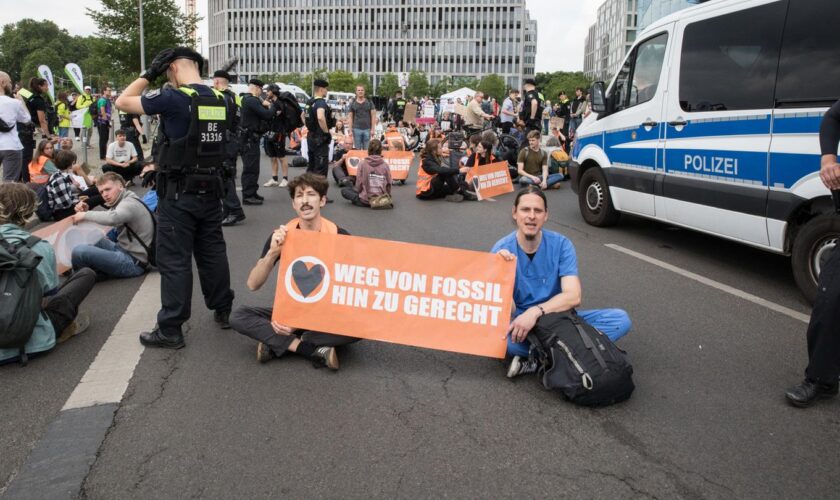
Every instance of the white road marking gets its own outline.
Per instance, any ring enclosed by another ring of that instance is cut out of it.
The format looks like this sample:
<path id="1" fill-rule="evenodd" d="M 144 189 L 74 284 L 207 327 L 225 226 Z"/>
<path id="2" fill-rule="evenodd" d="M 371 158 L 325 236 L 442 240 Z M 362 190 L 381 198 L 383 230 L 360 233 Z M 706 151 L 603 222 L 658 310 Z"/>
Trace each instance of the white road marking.
<path id="1" fill-rule="evenodd" d="M 727 293 L 787 316 L 807 324 L 810 319 L 809 315 L 804 314 L 776 303 L 770 301 L 733 287 L 713 280 L 662 261 L 634 251 L 615 244 L 605 244 L 605 246 L 675 273 Z"/>
<path id="2" fill-rule="evenodd" d="M 159 295 L 160 283 L 160 274 L 155 272 L 147 275 L 143 283 L 133 298 L 109 337 L 61 410 L 65 410 L 120 402 L 127 388 L 144 348 L 137 338 L 142 328 L 152 328 L 160 305 Z"/>

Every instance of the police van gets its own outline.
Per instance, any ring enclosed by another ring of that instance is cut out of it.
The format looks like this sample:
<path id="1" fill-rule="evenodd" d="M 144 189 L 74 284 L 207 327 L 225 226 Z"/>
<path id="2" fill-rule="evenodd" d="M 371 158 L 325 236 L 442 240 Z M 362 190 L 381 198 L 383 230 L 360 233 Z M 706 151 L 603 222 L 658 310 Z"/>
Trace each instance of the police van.
<path id="1" fill-rule="evenodd" d="M 807 298 L 813 302 L 819 270 L 840 238 L 840 217 L 835 215 L 831 195 L 819 179 L 820 155 L 818 132 L 823 113 L 840 97 L 840 37 L 837 33 L 840 0 L 715 0 L 668 15 L 650 26 L 639 35 L 609 87 L 598 81 L 592 87 L 592 112 L 578 128 L 571 162 L 572 188 L 578 193 L 580 210 L 587 223 L 597 226 L 616 224 L 621 213 L 633 214 L 708 233 L 781 254 L 790 255 L 795 280 Z"/>

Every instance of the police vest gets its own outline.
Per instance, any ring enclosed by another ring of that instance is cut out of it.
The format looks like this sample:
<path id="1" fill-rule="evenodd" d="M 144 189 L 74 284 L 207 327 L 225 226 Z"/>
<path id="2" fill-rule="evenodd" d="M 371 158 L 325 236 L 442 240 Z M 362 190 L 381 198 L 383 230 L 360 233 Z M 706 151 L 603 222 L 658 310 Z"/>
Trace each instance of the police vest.
<path id="1" fill-rule="evenodd" d="M 400 98 L 395 101 L 395 110 L 400 113 L 403 113 L 407 102 L 405 99 Z"/>
<path id="2" fill-rule="evenodd" d="M 30 117 L 32 117 L 31 101 L 34 97 L 34 95 L 29 89 L 21 88 L 18 93 L 24 101 L 27 111 L 30 113 Z M 19 130 L 22 128 L 26 129 L 27 128 L 31 129 L 38 126 L 40 124 L 36 124 L 37 118 L 36 114 L 35 119 L 29 124 L 19 124 Z"/>
<path id="3" fill-rule="evenodd" d="M 120 109 L 118 112 L 120 124 L 121 129 L 126 130 L 134 130 L 133 123 L 133 116 L 127 113 Z"/>
<path id="4" fill-rule="evenodd" d="M 228 130 L 232 131 L 236 131 L 239 125 L 241 117 L 241 97 L 237 95 L 230 89 L 225 89 L 223 92 L 227 106 L 228 118 Z"/>
<path id="5" fill-rule="evenodd" d="M 324 97 L 317 97 L 310 99 L 307 104 L 308 110 L 307 115 L 307 119 L 305 124 L 310 134 L 314 136 L 324 135 L 329 136 L 329 132 L 324 132 L 319 125 L 317 117 L 317 110 L 313 105 L 319 100 L 324 100 Z M 332 114 L 332 110 L 327 105 L 324 109 L 325 113 L 325 118 L 328 129 L 335 126 L 335 120 Z"/>
<path id="6" fill-rule="evenodd" d="M 173 140 L 166 137 L 160 147 L 160 162 L 161 170 L 166 173 L 200 174 L 220 174 L 226 157 L 227 133 L 227 107 L 224 95 L 212 88 L 213 96 L 201 96 L 193 87 L 180 87 L 178 90 L 191 97 L 190 110 L 190 122 L 187 134 L 181 138 Z"/>

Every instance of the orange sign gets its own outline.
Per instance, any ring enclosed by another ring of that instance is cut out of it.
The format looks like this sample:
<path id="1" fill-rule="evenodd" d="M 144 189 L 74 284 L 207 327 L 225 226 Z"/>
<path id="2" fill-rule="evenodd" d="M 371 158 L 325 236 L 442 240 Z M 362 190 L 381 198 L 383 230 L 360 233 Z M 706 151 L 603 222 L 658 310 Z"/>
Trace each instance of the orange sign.
<path id="1" fill-rule="evenodd" d="M 390 132 L 385 132 L 384 137 L 387 148 L 391 150 L 400 151 L 405 151 L 405 144 L 404 140 L 402 136 L 399 132 L 395 131 L 388 131 Z"/>
<path id="2" fill-rule="evenodd" d="M 505 335 L 509 324 L 516 262 L 506 262 L 501 256 L 494 254 L 295 229 L 289 232 L 281 255 L 272 320 L 292 327 L 414 346 L 500 358 L 504 358 L 506 347 Z"/>
<path id="3" fill-rule="evenodd" d="M 68 217 L 31 233 L 48 242 L 54 249 L 58 274 L 62 274 L 72 268 L 71 258 L 73 249 L 80 245 L 92 245 L 101 240 L 111 228 L 91 222 L 82 222 L 77 225 L 73 225 L 72 218 Z"/>
<path id="4" fill-rule="evenodd" d="M 472 184 L 479 200 L 491 198 L 514 191 L 514 190 L 507 161 L 502 161 L 479 166 L 472 167 L 466 176 L 466 180 Z"/>
<path id="5" fill-rule="evenodd" d="M 404 180 L 408 178 L 410 168 L 414 158 L 414 153 L 406 151 L 383 151 L 382 156 L 391 171 L 392 180 Z M 348 175 L 353 176 L 357 176 L 358 167 L 363 159 L 369 155 L 365 150 L 351 150 L 344 157 Z"/>

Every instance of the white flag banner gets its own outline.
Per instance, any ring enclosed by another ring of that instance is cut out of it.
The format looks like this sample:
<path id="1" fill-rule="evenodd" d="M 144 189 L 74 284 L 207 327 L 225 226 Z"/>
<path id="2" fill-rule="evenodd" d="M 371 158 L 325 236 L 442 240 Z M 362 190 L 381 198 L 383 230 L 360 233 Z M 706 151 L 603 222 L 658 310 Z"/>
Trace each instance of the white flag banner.
<path id="1" fill-rule="evenodd" d="M 75 110 L 70 113 L 71 127 L 74 128 L 84 128 L 84 119 L 88 109 L 81 109 L 79 110 Z"/>
<path id="2" fill-rule="evenodd" d="M 53 74 L 49 67 L 46 65 L 40 65 L 38 68 L 38 72 L 43 79 L 47 80 L 50 98 L 53 103 L 55 102 L 55 90 Z"/>
<path id="3" fill-rule="evenodd" d="M 84 93 L 83 84 L 83 77 L 82 72 L 80 68 L 77 64 L 73 63 L 68 63 L 65 67 L 65 72 L 68 77 L 72 83 L 79 93 Z"/>

